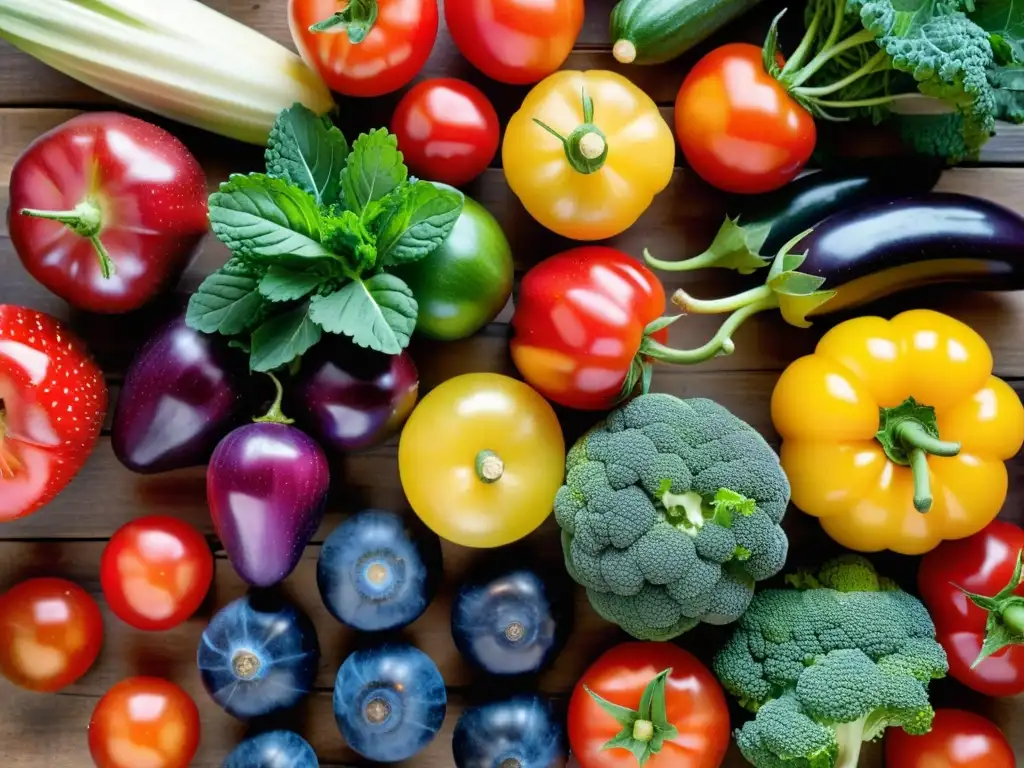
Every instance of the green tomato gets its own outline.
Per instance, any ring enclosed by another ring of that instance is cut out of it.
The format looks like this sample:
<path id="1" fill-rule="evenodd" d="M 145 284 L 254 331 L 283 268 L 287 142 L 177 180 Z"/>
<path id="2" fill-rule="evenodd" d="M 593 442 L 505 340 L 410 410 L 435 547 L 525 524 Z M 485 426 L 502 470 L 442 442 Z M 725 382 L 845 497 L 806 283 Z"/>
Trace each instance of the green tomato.
<path id="1" fill-rule="evenodd" d="M 514 279 L 514 267 L 510 245 L 496 219 L 480 204 L 466 197 L 463 210 L 451 233 L 442 245 L 422 260 L 393 271 L 409 285 L 419 305 L 416 333 L 435 339 L 454 340 L 469 337 L 492 320 L 505 306 L 511 293 Z"/>

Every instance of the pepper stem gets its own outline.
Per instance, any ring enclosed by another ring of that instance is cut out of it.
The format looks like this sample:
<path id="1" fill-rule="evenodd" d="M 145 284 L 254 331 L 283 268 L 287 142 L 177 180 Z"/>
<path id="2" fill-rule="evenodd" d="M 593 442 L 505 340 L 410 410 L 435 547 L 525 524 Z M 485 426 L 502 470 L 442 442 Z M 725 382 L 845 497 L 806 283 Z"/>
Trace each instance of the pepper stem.
<path id="1" fill-rule="evenodd" d="M 971 666 L 973 670 L 990 656 L 1009 646 L 1024 644 L 1024 597 L 1016 594 L 1024 571 L 1024 549 L 1019 551 L 1013 572 L 1007 585 L 994 596 L 988 596 L 969 592 L 956 585 L 974 604 L 988 613 L 985 637 L 978 656 Z"/>
<path id="2" fill-rule="evenodd" d="M 376 22 L 379 14 L 378 0 L 351 0 L 344 10 L 336 12 L 329 17 L 309 27 L 309 31 L 315 33 L 327 32 L 332 33 L 347 33 L 349 40 L 352 44 L 359 44 L 368 36 Z"/>
<path id="3" fill-rule="evenodd" d="M 561 141 L 569 164 L 576 171 L 585 174 L 589 174 L 599 171 L 603 166 L 608 156 L 608 146 L 606 136 L 594 122 L 594 103 L 583 88 L 581 92 L 583 118 L 583 122 L 566 137 L 551 126 L 536 118 L 532 120 L 540 127 Z"/>
<path id="4" fill-rule="evenodd" d="M 108 279 L 115 274 L 117 268 L 99 237 L 103 229 L 102 208 L 94 201 L 87 198 L 70 211 L 48 211 L 25 208 L 20 210 L 21 215 L 60 222 L 76 234 L 89 240 L 95 249 L 103 278 Z"/>
<path id="5" fill-rule="evenodd" d="M 288 425 L 294 423 L 294 420 L 286 417 L 282 410 L 283 394 L 283 386 L 277 377 L 273 373 L 267 372 L 265 373 L 272 381 L 275 387 L 275 398 L 268 411 L 264 416 L 252 419 L 254 423 L 274 423 Z"/>
<path id="6" fill-rule="evenodd" d="M 491 484 L 497 481 L 502 477 L 505 467 L 501 458 L 493 451 L 484 449 L 480 451 L 475 458 L 475 468 L 477 476 L 484 484 Z"/>
<path id="7" fill-rule="evenodd" d="M 5 437 L 7 432 L 5 423 L 6 413 L 3 407 L 3 401 L 0 399 L 0 479 L 12 479 L 22 467 L 22 464 L 10 449 L 5 446 Z"/>

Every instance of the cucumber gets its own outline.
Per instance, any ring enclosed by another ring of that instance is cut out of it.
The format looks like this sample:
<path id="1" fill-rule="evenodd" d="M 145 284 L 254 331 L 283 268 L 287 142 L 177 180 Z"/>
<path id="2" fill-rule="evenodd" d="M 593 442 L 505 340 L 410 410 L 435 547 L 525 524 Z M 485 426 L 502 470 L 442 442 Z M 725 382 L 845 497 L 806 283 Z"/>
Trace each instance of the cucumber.
<path id="1" fill-rule="evenodd" d="M 674 59 L 744 12 L 757 4 L 760 0 L 620 0 L 611 12 L 610 29 L 614 56 L 620 63 L 657 64 Z"/>

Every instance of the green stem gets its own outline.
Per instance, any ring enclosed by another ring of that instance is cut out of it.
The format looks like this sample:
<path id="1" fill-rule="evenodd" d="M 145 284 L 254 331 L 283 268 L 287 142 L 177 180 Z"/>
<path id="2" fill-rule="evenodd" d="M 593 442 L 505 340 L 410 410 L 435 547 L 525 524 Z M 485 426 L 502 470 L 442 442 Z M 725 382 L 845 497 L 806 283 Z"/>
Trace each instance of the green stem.
<path id="1" fill-rule="evenodd" d="M 779 76 L 783 81 L 790 73 L 799 69 L 803 64 L 811 48 L 823 14 L 824 3 L 819 3 L 804 36 L 796 49 L 786 62 Z"/>
<path id="2" fill-rule="evenodd" d="M 805 66 L 794 75 L 786 84 L 790 90 L 802 85 L 838 54 L 846 50 L 871 42 L 875 40 L 875 33 L 866 29 L 851 35 L 842 41 L 832 45 L 828 44 Z M 837 16 L 836 25 L 842 26 L 842 15 Z M 835 25 L 832 31 L 835 32 Z"/>
<path id="3" fill-rule="evenodd" d="M 941 440 L 931 435 L 921 423 L 913 420 L 907 420 L 896 426 L 894 436 L 906 452 L 913 477 L 915 509 L 923 513 L 929 511 L 933 502 L 930 487 L 930 476 L 928 464 L 928 455 L 951 457 L 958 455 L 961 444 Z"/>
<path id="4" fill-rule="evenodd" d="M 309 31 L 315 33 L 327 32 L 334 33 L 344 32 L 348 35 L 349 41 L 353 44 L 359 44 L 367 37 L 377 20 L 379 13 L 378 0 L 351 0 L 344 10 L 336 12 L 329 17 L 309 27 Z"/>
<path id="5" fill-rule="evenodd" d="M 505 467 L 501 458 L 493 451 L 485 449 L 478 452 L 475 458 L 475 469 L 478 479 L 485 484 L 491 484 L 500 480 L 504 473 Z"/>
<path id="6" fill-rule="evenodd" d="M 855 108 L 879 106 L 897 101 L 902 96 L 912 96 L 915 94 L 900 94 L 896 95 L 889 95 L 857 100 L 837 101 L 822 100 L 814 98 L 805 99 L 820 107 L 829 108 Z"/>
<path id="7" fill-rule="evenodd" d="M 876 55 L 872 57 L 861 67 L 846 77 L 829 85 L 816 87 L 797 87 L 791 88 L 790 92 L 799 97 L 819 97 L 828 95 L 844 88 L 863 77 L 878 71 L 880 65 L 887 61 L 889 55 L 884 51 L 880 50 Z"/>
<path id="8" fill-rule="evenodd" d="M 590 174 L 599 171 L 606 161 L 609 149 L 606 136 L 594 122 L 594 103 L 584 90 L 581 91 L 583 122 L 572 131 L 568 136 L 564 136 L 555 129 L 537 118 L 533 118 L 534 123 L 561 141 L 570 166 L 579 173 Z"/>
<path id="9" fill-rule="evenodd" d="M 1024 605 L 1017 604 L 1009 605 L 1002 613 L 1001 616 L 1003 623 L 1015 633 L 1019 635 L 1024 634 Z"/>
<path id="10" fill-rule="evenodd" d="M 759 301 L 751 302 L 732 313 L 723 323 L 714 337 L 701 347 L 688 350 L 680 350 L 668 347 L 650 339 L 645 339 L 641 347 L 641 354 L 662 362 L 674 364 L 696 364 L 718 356 L 732 354 L 736 347 L 731 337 L 744 321 L 756 313 L 778 307 L 778 298 L 769 290 L 766 296 Z"/>
<path id="11" fill-rule="evenodd" d="M 654 726 L 652 721 L 640 719 L 633 723 L 633 739 L 642 743 L 646 743 L 651 741 L 654 735 Z"/>
<path id="12" fill-rule="evenodd" d="M 709 249 L 695 256 L 685 259 L 673 261 L 665 261 L 652 256 L 646 248 L 644 254 L 644 259 L 647 265 L 655 269 L 666 271 L 692 271 L 715 266 L 720 259 L 720 255 Z"/>
<path id="13" fill-rule="evenodd" d="M 672 302 L 686 313 L 691 314 L 719 314 L 739 310 L 750 305 L 765 301 L 773 296 L 773 290 L 767 285 L 762 285 L 725 298 L 709 300 L 702 300 L 691 296 L 682 289 L 677 289 L 672 298 Z"/>
<path id="14" fill-rule="evenodd" d="M 115 274 L 117 268 L 99 237 L 103 230 L 102 208 L 94 201 L 88 198 L 69 211 L 47 211 L 27 208 L 19 210 L 21 215 L 48 220 L 56 221 L 63 224 L 76 234 L 89 240 L 93 246 L 99 260 L 101 272 L 104 279 L 108 279 Z"/>
<path id="15" fill-rule="evenodd" d="M 294 423 L 294 420 L 286 417 L 282 410 L 283 392 L 283 386 L 277 377 L 272 373 L 266 371 L 266 375 L 273 381 L 275 388 L 275 398 L 269 410 L 264 416 L 253 419 L 253 423 L 274 423 L 288 425 Z"/>
<path id="16" fill-rule="evenodd" d="M 862 719 L 849 723 L 836 725 L 836 737 L 839 747 L 839 752 L 834 768 L 857 768 L 861 750 L 863 744 L 866 719 Z"/>

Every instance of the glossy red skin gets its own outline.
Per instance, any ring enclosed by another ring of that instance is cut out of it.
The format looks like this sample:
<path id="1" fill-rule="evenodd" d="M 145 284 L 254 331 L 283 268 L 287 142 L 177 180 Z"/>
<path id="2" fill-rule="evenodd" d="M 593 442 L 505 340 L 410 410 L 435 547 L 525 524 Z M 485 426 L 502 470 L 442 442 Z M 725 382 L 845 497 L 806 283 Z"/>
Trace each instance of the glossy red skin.
<path id="1" fill-rule="evenodd" d="M 606 410 L 618 402 L 627 373 L 641 343 L 646 325 L 664 314 L 666 303 L 662 284 L 645 265 L 621 251 L 601 246 L 584 246 L 555 255 L 530 268 L 521 282 L 512 323 L 514 334 L 511 344 L 512 357 L 527 382 L 550 400 L 565 406 L 585 410 Z M 667 329 L 652 335 L 663 343 L 667 338 Z M 566 377 L 559 373 L 562 363 L 573 372 Z M 542 350 L 541 360 L 530 350 Z"/>
<path id="2" fill-rule="evenodd" d="M 212 553 L 203 535 L 192 526 L 181 520 L 165 516 L 149 516 L 136 519 L 121 527 L 108 542 L 101 559 L 101 583 L 107 603 L 116 616 L 135 628 L 148 631 L 161 631 L 173 628 L 191 617 L 200 606 L 208 593 L 214 573 L 214 563 Z"/>
<path id="3" fill-rule="evenodd" d="M 690 653 L 671 643 L 630 642 L 618 645 L 599 658 L 584 674 L 576 685 L 570 700 L 568 715 L 568 732 L 571 749 L 581 768 L 637 768 L 637 759 L 626 749 L 603 750 L 604 745 L 621 731 L 622 726 L 600 707 L 585 690 L 584 685 L 611 703 L 637 710 L 645 686 L 666 668 L 674 670 L 667 679 L 666 694 L 668 720 L 678 728 L 679 736 L 665 743 L 661 751 L 649 759 L 645 768 L 720 768 L 731 738 L 729 714 L 723 690 L 709 669 Z"/>
<path id="4" fill-rule="evenodd" d="M 448 30 L 461 53 L 478 69 L 491 78 L 506 83 L 520 85 L 536 83 L 560 68 L 571 52 L 582 26 L 584 14 L 584 0 L 444 0 L 444 10 Z"/>
<path id="5" fill-rule="evenodd" d="M 964 539 L 943 542 L 923 558 L 918 573 L 919 591 L 936 624 L 938 640 L 946 650 L 950 665 L 950 676 L 978 692 L 995 697 L 1014 696 L 1024 692 L 1024 645 L 1010 646 L 994 654 L 972 670 L 971 666 L 979 654 L 986 632 L 987 612 L 973 604 L 956 586 L 984 596 L 994 596 L 1010 583 L 1019 552 L 1024 548 L 1024 529 L 997 519 L 980 532 Z M 1016 589 L 1016 594 L 1024 596 L 1024 583 Z"/>
<path id="6" fill-rule="evenodd" d="M 35 140 L 15 164 L 11 178 L 8 223 L 12 243 L 27 271 L 47 288 L 77 308 L 100 313 L 122 313 L 137 309 L 176 283 L 208 230 L 206 177 L 197 160 L 179 140 L 161 128 L 134 117 L 110 112 L 85 114 L 72 119 Z M 53 211 L 71 210 L 88 197 L 101 206 L 104 226 L 99 236 L 116 267 L 115 275 L 104 279 L 96 252 L 91 242 L 58 222 L 20 215 L 23 208 Z"/>
<path id="7" fill-rule="evenodd" d="M 198 709 L 187 693 L 174 683 L 159 678 L 136 677 L 117 682 L 101 699 L 94 710 L 89 726 L 88 737 L 90 753 L 96 768 L 188 768 L 198 748 L 201 729 Z"/>
<path id="8" fill-rule="evenodd" d="M 83 589 L 70 581 L 54 578 L 36 578 L 17 584 L 0 597 L 0 673 L 15 685 L 38 692 L 56 692 L 77 681 L 91 668 L 101 649 L 103 637 L 102 617 L 97 602 Z"/>
<path id="9" fill-rule="evenodd" d="M 921 736 L 910 736 L 897 727 L 886 730 L 885 747 L 886 765 L 898 768 L 1016 768 L 1017 764 L 1013 750 L 997 726 L 985 718 L 973 713 L 954 709 L 940 709 L 936 712 L 931 732 Z"/>
<path id="10" fill-rule="evenodd" d="M 776 79 L 764 71 L 761 47 L 746 43 L 730 43 L 711 51 L 693 67 L 682 84 L 675 105 L 676 134 L 688 164 L 708 183 L 727 192 L 750 194 L 766 192 L 784 186 L 804 168 L 816 145 L 816 128 L 812 116 L 786 92 Z"/>
<path id="11" fill-rule="evenodd" d="M 398 145 L 410 170 L 416 175 L 429 180 L 460 186 L 479 176 L 491 163 L 499 147 L 500 127 L 496 111 L 484 93 L 468 82 L 451 78 L 439 78 L 420 82 L 407 92 L 395 110 L 390 129 L 398 138 Z"/>
<path id="12" fill-rule="evenodd" d="M 344 9 L 349 4 L 338 0 L 289 0 L 289 23 L 293 39 L 302 58 L 325 82 L 332 90 L 348 96 L 371 97 L 387 94 L 408 84 L 424 66 L 433 48 L 439 25 L 438 0 L 378 0 L 378 19 L 366 38 L 357 44 L 352 44 L 345 33 L 312 33 L 309 27 Z"/>
<path id="13" fill-rule="evenodd" d="M 102 372 L 89 356 L 82 342 L 49 315 L 13 305 L 0 305 L 0 403 L 5 414 L 6 434 L 0 438 L 0 524 L 30 514 L 52 500 L 77 474 L 95 447 L 106 413 L 108 394 Z M 3 470 L 4 462 L 10 468 L 12 459 L 21 466 L 11 475 Z"/>

